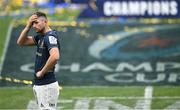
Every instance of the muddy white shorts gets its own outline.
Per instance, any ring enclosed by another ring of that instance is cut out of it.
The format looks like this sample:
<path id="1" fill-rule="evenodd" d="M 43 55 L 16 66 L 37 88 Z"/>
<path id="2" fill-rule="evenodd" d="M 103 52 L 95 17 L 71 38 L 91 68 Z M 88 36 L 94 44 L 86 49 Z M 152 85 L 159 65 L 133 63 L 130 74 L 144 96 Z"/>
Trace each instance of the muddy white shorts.
<path id="1" fill-rule="evenodd" d="M 44 85 L 34 85 L 33 88 L 34 94 L 38 105 L 40 110 L 56 110 L 57 103 L 59 94 L 59 87 L 58 82 L 55 82 L 50 84 Z"/>

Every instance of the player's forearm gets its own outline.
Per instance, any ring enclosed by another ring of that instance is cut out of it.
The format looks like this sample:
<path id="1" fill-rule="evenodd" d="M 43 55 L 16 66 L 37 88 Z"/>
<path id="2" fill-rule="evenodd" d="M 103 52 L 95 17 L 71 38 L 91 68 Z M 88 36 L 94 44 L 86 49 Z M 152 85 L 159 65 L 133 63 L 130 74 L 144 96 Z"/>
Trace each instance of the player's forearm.
<path id="1" fill-rule="evenodd" d="M 17 41 L 17 44 L 20 45 L 24 45 L 24 44 L 27 39 L 28 33 L 30 29 L 30 26 L 27 25 L 23 30 L 20 35 Z"/>
<path id="2" fill-rule="evenodd" d="M 49 71 L 49 70 L 53 68 L 59 59 L 59 56 L 57 55 L 51 55 L 47 61 L 45 65 L 42 69 L 41 71 L 43 75 Z"/>

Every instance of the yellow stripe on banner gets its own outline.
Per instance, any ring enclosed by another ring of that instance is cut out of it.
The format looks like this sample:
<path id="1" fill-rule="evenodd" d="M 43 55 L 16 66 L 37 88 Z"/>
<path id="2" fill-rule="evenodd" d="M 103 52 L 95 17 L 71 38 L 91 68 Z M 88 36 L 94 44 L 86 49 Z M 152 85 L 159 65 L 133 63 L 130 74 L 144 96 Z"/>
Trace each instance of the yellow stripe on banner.
<path id="1" fill-rule="evenodd" d="M 34 83 L 30 80 L 23 80 L 25 79 L 22 80 L 10 77 L 4 77 L 0 76 L 0 81 L 7 81 L 8 82 L 21 84 L 32 85 Z M 59 86 L 59 90 L 62 90 L 63 89 L 62 86 Z"/>
<path id="2" fill-rule="evenodd" d="M 25 84 L 30 85 L 28 84 L 32 84 L 32 81 L 25 80 L 21 81 Z"/>
<path id="3" fill-rule="evenodd" d="M 14 78 L 8 77 L 4 77 L 0 76 L 0 80 L 14 83 L 19 83 L 28 85 L 32 85 L 32 81 L 30 80 L 22 80 Z"/>
<path id="4" fill-rule="evenodd" d="M 11 78 L 6 77 L 5 80 L 11 82 L 12 82 Z"/>
<path id="5" fill-rule="evenodd" d="M 18 83 L 22 82 L 21 81 L 17 79 L 13 79 L 15 80 L 12 82 Z"/>
<path id="6" fill-rule="evenodd" d="M 59 90 L 62 90 L 63 89 L 62 86 L 59 86 Z"/>

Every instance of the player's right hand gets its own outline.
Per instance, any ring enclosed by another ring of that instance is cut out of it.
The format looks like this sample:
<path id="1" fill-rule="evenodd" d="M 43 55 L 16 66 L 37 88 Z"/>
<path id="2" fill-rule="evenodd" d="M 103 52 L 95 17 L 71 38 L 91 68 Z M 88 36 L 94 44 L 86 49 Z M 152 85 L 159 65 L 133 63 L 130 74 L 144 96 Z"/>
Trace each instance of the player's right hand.
<path id="1" fill-rule="evenodd" d="M 38 18 L 37 15 L 33 14 L 33 15 L 29 17 L 29 19 L 27 23 L 27 25 L 29 28 L 33 25 L 33 21 L 34 23 L 37 19 Z"/>

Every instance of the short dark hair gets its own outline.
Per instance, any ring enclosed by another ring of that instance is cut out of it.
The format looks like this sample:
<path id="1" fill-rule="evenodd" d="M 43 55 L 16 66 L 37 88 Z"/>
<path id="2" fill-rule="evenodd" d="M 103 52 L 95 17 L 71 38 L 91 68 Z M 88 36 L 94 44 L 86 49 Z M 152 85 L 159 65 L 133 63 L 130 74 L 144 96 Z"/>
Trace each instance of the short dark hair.
<path id="1" fill-rule="evenodd" d="M 38 17 L 45 17 L 47 20 L 46 14 L 42 12 L 36 12 L 32 14 L 38 15 L 36 16 Z"/>

